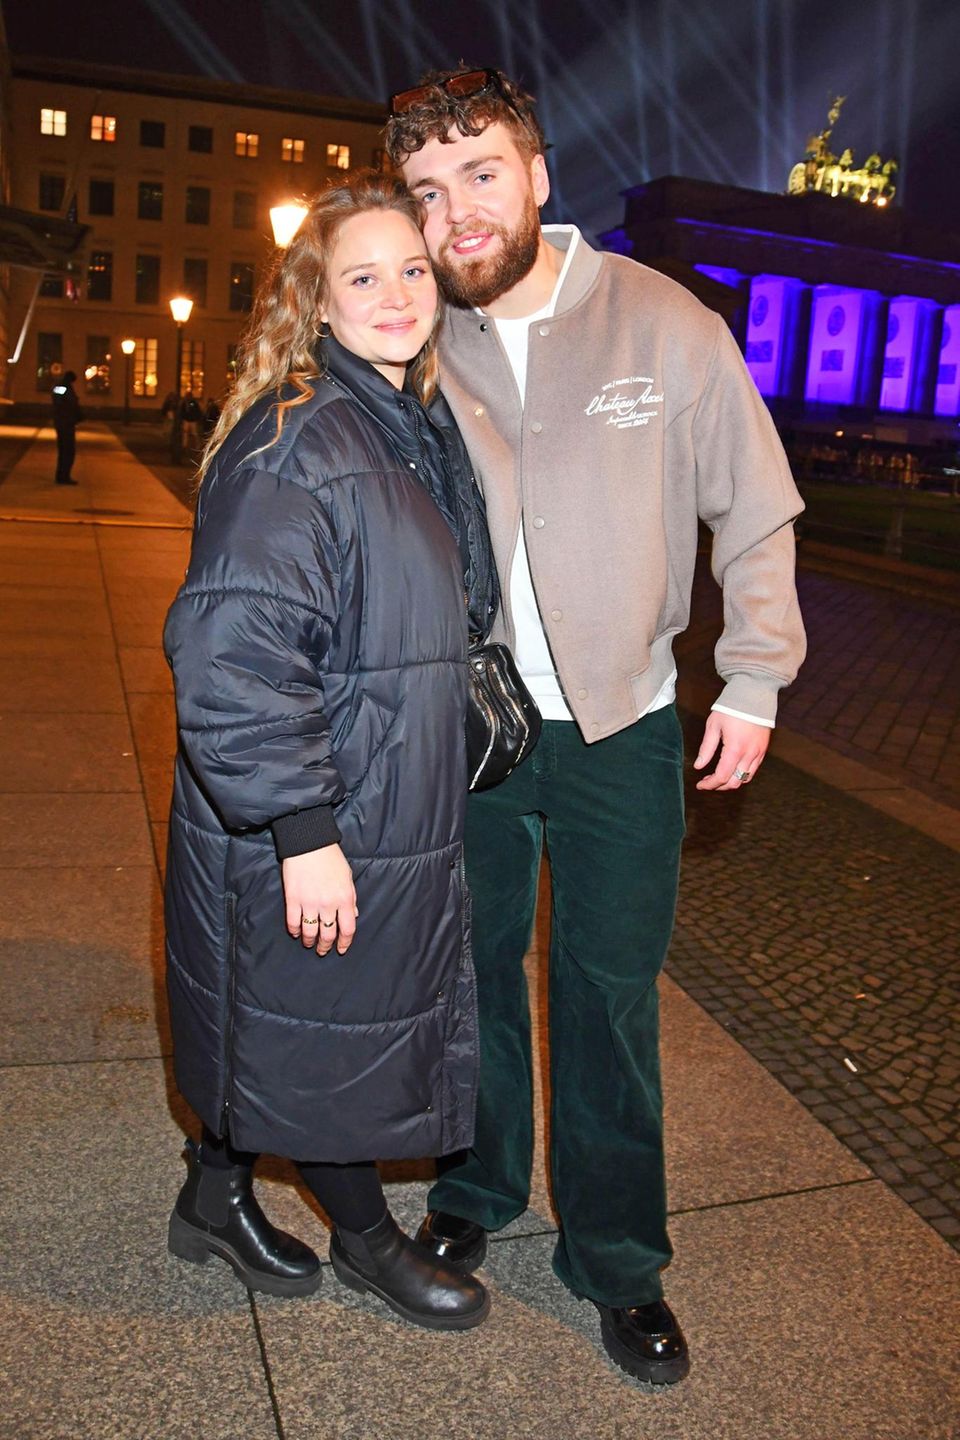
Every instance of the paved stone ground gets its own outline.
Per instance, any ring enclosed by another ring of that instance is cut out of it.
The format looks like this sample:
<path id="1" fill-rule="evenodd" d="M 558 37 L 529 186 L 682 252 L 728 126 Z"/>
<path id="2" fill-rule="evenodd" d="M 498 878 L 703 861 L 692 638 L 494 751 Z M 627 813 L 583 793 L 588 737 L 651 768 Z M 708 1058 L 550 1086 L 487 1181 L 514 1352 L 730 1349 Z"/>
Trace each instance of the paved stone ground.
<path id="1" fill-rule="evenodd" d="M 892 778 L 960 808 L 960 614 L 955 607 L 937 600 L 937 581 L 931 581 L 923 598 L 902 594 L 870 583 L 805 569 L 801 563 L 797 583 L 808 633 L 808 657 L 797 681 L 781 698 L 780 723 Z M 709 677 L 712 649 L 720 624 L 720 594 L 702 562 L 698 569 L 693 605 L 696 623 L 676 647 L 690 667 Z"/>
<path id="2" fill-rule="evenodd" d="M 805 1105 L 943 1236 L 960 1249 L 960 1027 L 960 914 L 956 902 L 958 866 L 954 852 L 808 776 L 771 758 L 757 783 L 721 807 L 714 796 L 690 793 L 678 926 L 668 966 L 669 974 Z M 688 727 L 691 743 L 699 734 L 699 720 Z"/>

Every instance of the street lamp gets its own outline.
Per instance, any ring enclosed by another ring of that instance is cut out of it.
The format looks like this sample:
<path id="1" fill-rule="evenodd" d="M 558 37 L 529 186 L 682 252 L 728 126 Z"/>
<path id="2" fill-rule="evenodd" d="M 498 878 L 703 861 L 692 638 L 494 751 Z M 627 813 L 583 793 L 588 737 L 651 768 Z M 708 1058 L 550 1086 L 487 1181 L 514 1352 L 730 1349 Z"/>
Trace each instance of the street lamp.
<path id="1" fill-rule="evenodd" d="M 169 303 L 172 316 L 177 328 L 175 383 L 175 407 L 171 437 L 171 459 L 174 464 L 180 463 L 182 455 L 181 377 L 182 364 L 183 328 L 188 321 L 193 307 L 193 299 L 186 297 L 178 296 L 171 299 Z"/>
<path id="2" fill-rule="evenodd" d="M 292 241 L 308 212 L 308 207 L 300 202 L 291 201 L 272 207 L 269 212 L 276 245 L 280 248 L 286 248 Z"/>
<path id="3" fill-rule="evenodd" d="M 124 413 L 123 426 L 130 426 L 130 375 L 131 359 L 136 347 L 136 339 L 122 339 L 121 344 L 121 349 L 125 357 Z"/>

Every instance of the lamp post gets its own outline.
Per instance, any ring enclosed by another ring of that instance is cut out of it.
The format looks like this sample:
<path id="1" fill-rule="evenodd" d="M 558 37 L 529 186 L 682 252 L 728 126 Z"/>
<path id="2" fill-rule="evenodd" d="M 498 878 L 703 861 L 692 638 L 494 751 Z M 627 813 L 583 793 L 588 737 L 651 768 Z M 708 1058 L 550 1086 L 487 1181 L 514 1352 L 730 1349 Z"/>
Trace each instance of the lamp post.
<path id="1" fill-rule="evenodd" d="M 130 426 L 130 377 L 131 359 L 136 347 L 136 341 L 132 339 L 122 339 L 121 344 L 121 349 L 125 357 L 124 409 L 123 426 Z"/>
<path id="2" fill-rule="evenodd" d="M 280 248 L 285 248 L 290 244 L 308 212 L 308 207 L 301 202 L 289 201 L 270 208 L 269 212 L 276 245 Z"/>
<path id="3" fill-rule="evenodd" d="M 176 361 L 174 395 L 176 400 L 171 435 L 171 459 L 174 464 L 179 464 L 182 457 L 181 375 L 182 365 L 183 327 L 188 322 L 193 306 L 193 299 L 186 297 L 178 296 L 171 299 L 169 303 L 172 316 L 177 328 Z"/>

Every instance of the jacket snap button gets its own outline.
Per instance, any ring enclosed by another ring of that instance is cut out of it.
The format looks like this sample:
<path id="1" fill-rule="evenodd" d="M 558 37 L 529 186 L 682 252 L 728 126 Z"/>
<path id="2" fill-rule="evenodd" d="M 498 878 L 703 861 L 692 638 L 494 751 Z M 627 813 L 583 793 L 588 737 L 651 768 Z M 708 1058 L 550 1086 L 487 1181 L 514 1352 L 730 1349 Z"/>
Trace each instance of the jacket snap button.
<path id="1" fill-rule="evenodd" d="M 485 412 L 483 406 L 479 406 L 475 408 L 474 413 L 476 417 L 482 417 Z"/>
<path id="2" fill-rule="evenodd" d="M 451 860 L 449 863 L 449 870 L 455 870 L 457 866 L 456 860 Z"/>
<path id="3" fill-rule="evenodd" d="M 539 327 L 539 334 L 544 337 L 548 336 L 550 332 L 549 326 L 543 325 Z"/>
<path id="4" fill-rule="evenodd" d="M 541 422 L 532 422 L 531 429 L 534 434 L 541 434 L 543 427 Z"/>
<path id="5" fill-rule="evenodd" d="M 578 698 L 584 699 L 588 697 L 588 690 L 583 688 L 578 690 Z"/>
<path id="6" fill-rule="evenodd" d="M 479 328 L 482 333 L 486 333 L 488 329 L 488 326 L 486 322 L 482 322 L 479 327 Z"/>
<path id="7" fill-rule="evenodd" d="M 542 529 L 545 524 L 544 518 L 540 516 L 534 516 L 533 525 L 535 529 Z"/>
<path id="8" fill-rule="evenodd" d="M 558 609 L 553 609 L 551 612 L 551 618 L 558 621 L 562 619 L 563 614 L 562 610 Z"/>
<path id="9" fill-rule="evenodd" d="M 432 1113 L 434 1107 L 430 1104 L 429 1103 L 426 1107 L 426 1113 Z"/>
<path id="10" fill-rule="evenodd" d="M 600 728 L 598 723 L 594 722 L 590 727 L 592 732 L 597 732 Z"/>
<path id="11" fill-rule="evenodd" d="M 441 1001 L 444 997 L 444 992 L 441 988 L 437 993 L 437 999 Z"/>

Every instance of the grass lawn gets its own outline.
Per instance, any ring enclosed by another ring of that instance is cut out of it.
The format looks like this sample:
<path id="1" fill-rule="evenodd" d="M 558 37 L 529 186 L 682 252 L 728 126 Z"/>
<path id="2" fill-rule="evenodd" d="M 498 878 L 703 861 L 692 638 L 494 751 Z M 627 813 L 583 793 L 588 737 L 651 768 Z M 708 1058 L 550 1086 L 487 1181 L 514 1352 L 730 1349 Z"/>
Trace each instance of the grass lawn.
<path id="1" fill-rule="evenodd" d="M 902 539 L 899 559 L 944 569 L 960 570 L 960 502 L 946 495 L 851 482 L 804 481 L 798 484 L 807 508 L 800 522 L 801 533 L 809 538 L 875 554 L 884 553 L 889 538 L 895 538 L 897 529 L 901 529 Z"/>

